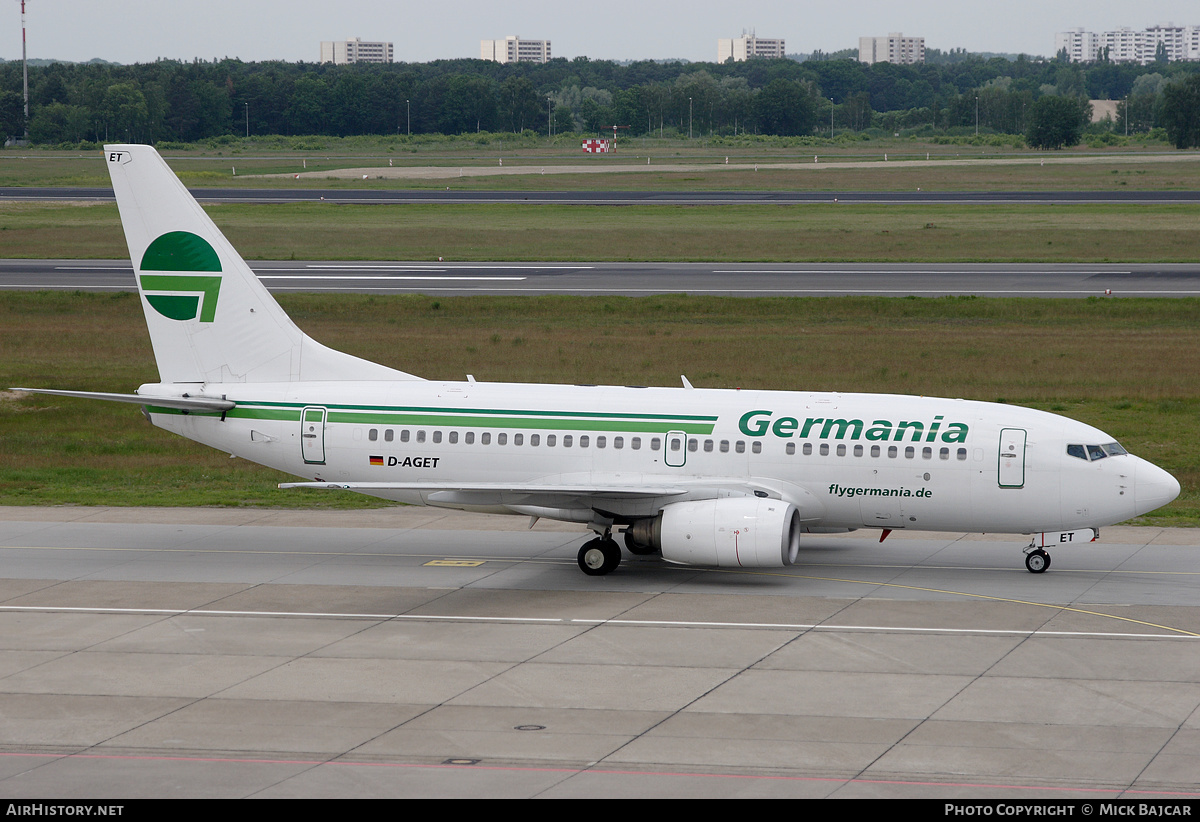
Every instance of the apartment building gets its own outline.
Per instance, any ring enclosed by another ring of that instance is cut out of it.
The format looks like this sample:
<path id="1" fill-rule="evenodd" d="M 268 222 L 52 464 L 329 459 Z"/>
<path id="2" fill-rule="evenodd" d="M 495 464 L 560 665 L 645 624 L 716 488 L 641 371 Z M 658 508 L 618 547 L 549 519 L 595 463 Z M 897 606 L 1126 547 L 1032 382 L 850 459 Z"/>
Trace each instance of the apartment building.
<path id="1" fill-rule="evenodd" d="M 366 42 L 357 37 L 346 41 L 322 41 L 320 45 L 320 62 L 339 65 L 354 63 L 393 63 L 393 42 Z"/>
<path id="2" fill-rule="evenodd" d="M 534 40 L 522 39 L 517 36 L 509 36 L 502 39 L 490 40 L 481 40 L 480 59 L 501 63 L 520 62 L 528 62 L 547 63 L 552 57 L 550 40 Z"/>
<path id="3" fill-rule="evenodd" d="M 901 33 L 891 33 L 886 36 L 876 37 L 859 37 L 859 61 L 868 64 L 883 62 L 898 64 L 921 64 L 925 62 L 925 42 L 923 37 L 906 37 Z"/>
<path id="4" fill-rule="evenodd" d="M 718 52 L 717 63 L 723 63 L 729 61 L 739 62 L 758 57 L 766 57 L 781 58 L 785 56 L 785 40 L 781 38 L 759 38 L 753 33 L 744 33 L 740 38 L 718 39 Z"/>

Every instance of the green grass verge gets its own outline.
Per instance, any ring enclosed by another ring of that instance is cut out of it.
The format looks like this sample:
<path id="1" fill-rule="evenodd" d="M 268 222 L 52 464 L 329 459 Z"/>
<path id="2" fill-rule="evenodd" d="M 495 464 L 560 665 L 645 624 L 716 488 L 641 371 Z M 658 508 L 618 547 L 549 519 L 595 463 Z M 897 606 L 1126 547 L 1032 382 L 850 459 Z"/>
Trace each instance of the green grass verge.
<path id="1" fill-rule="evenodd" d="M 525 260 L 586 261 L 951 262 L 1190 262 L 1196 259 L 1196 207 L 1191 205 L 1115 204 L 1017 205 L 894 205 L 830 203 L 789 205 L 649 206 L 492 205 L 339 205 L 320 201 L 288 204 L 239 204 L 211 206 L 206 210 L 247 259 L 347 260 Z M 115 205 L 78 206 L 8 202 L 0 206 L 0 257 L 121 259 L 128 256 Z"/>
<path id="2" fill-rule="evenodd" d="M 195 187 L 424 189 L 523 190 L 745 190 L 768 191 L 907 190 L 944 191 L 1083 190 L 1094 191 L 1200 189 L 1200 165 L 1190 153 L 1176 152 L 1164 143 L 1132 144 L 1115 148 L 1078 147 L 1059 152 L 1037 152 L 1005 145 L 943 144 L 908 138 L 812 140 L 779 139 L 695 140 L 640 138 L 623 142 L 613 155 L 583 155 L 577 136 L 530 141 L 489 134 L 487 139 L 355 141 L 334 139 L 238 140 L 224 147 L 162 148 L 163 154 L 187 185 Z M 68 186 L 109 187 L 109 180 L 98 150 L 68 152 L 29 148 L 0 150 L 0 186 Z M 497 167 L 501 158 L 507 168 L 526 167 L 529 174 L 438 179 L 338 180 L 316 176 L 295 181 L 290 175 L 351 168 L 426 167 Z M 607 170 L 631 164 L 645 166 L 650 170 L 638 173 L 540 174 L 541 169 L 570 164 Z M 684 164 L 695 168 L 683 173 L 655 172 L 658 164 Z M 722 169 L 728 163 L 764 164 L 760 172 Z M 805 168 L 793 170 L 768 167 L 780 163 L 803 163 Z M 1030 161 L 1019 165 L 997 164 L 996 159 L 1022 159 Z M 902 161 L 928 159 L 935 165 L 915 167 Z M 841 162 L 868 163 L 863 168 L 835 168 Z M 1140 162 L 1155 157 L 1169 161 Z"/>
<path id="3" fill-rule="evenodd" d="M 1180 499 L 1141 522 L 1164 525 L 1200 525 L 1200 300 L 1090 299 L 1086 300 L 819 298 L 732 299 L 674 296 L 648 297 L 433 298 L 421 296 L 286 295 L 279 300 L 300 326 L 326 344 L 433 379 L 461 379 L 468 371 L 481 380 L 617 384 L 678 385 L 682 373 L 698 386 L 910 393 L 1008 402 L 1042 408 L 1097 425 L 1138 454 L 1172 471 L 1184 487 Z M 0 504 L 367 506 L 375 502 L 350 495 L 308 495 L 275 490 L 282 476 L 153 428 L 131 406 L 57 398 L 0 394 Z M 157 377 L 138 301 L 132 294 L 0 293 L 0 389 L 15 385 L 126 392 Z"/>

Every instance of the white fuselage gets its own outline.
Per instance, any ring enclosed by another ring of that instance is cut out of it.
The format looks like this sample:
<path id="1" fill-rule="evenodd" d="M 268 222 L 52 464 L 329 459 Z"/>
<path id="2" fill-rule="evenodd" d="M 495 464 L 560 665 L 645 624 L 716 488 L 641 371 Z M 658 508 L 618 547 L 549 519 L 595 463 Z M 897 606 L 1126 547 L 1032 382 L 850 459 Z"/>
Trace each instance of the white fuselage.
<path id="1" fill-rule="evenodd" d="M 417 381 L 208 384 L 195 395 L 226 398 L 238 404 L 227 415 L 150 409 L 154 424 L 211 446 L 294 475 L 323 482 L 427 485 L 426 490 L 382 489 L 365 492 L 408 503 L 507 513 L 539 513 L 518 489 L 523 482 L 569 487 L 600 483 L 654 486 L 669 483 L 692 489 L 682 496 L 608 500 L 604 511 L 618 520 L 652 516 L 667 502 L 753 492 L 793 502 L 808 529 L 875 528 L 1017 533 L 1096 527 L 1119 522 L 1170 501 L 1179 488 L 1170 474 L 1128 453 L 1089 461 L 1068 454 L 1068 445 L 1096 446 L 1114 439 L 1095 428 L 1061 416 L 1020 407 L 972 401 L 894 395 Z M 491 483 L 516 485 L 514 491 L 456 493 L 450 485 Z M 569 501 L 546 514 L 572 520 Z M 142 386 L 141 394 L 154 394 L 159 386 Z"/>

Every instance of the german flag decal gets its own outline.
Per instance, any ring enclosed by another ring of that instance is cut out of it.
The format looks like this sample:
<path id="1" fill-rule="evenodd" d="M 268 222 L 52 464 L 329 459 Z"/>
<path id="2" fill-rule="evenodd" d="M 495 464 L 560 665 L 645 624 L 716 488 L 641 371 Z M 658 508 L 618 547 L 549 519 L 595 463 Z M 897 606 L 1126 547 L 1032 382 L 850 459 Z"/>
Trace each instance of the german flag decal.
<path id="1" fill-rule="evenodd" d="M 370 465 L 375 466 L 384 466 L 384 456 L 369 455 L 369 461 Z"/>

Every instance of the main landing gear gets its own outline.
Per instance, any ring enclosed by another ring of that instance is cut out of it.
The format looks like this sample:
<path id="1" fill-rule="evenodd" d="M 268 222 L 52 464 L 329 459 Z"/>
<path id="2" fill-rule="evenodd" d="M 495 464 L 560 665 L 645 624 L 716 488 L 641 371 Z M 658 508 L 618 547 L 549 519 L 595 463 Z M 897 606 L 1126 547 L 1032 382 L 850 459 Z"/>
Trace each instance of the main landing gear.
<path id="1" fill-rule="evenodd" d="M 1049 554 L 1041 548 L 1033 549 L 1032 544 L 1026 551 L 1025 563 L 1029 572 L 1034 573 L 1043 573 L 1051 566 L 1051 558 Z"/>
<path id="2" fill-rule="evenodd" d="M 621 560 L 621 549 L 612 538 L 610 533 L 605 533 L 584 543 L 580 549 L 577 557 L 579 566 L 585 574 L 593 576 L 601 576 L 609 573 L 617 568 Z"/>

